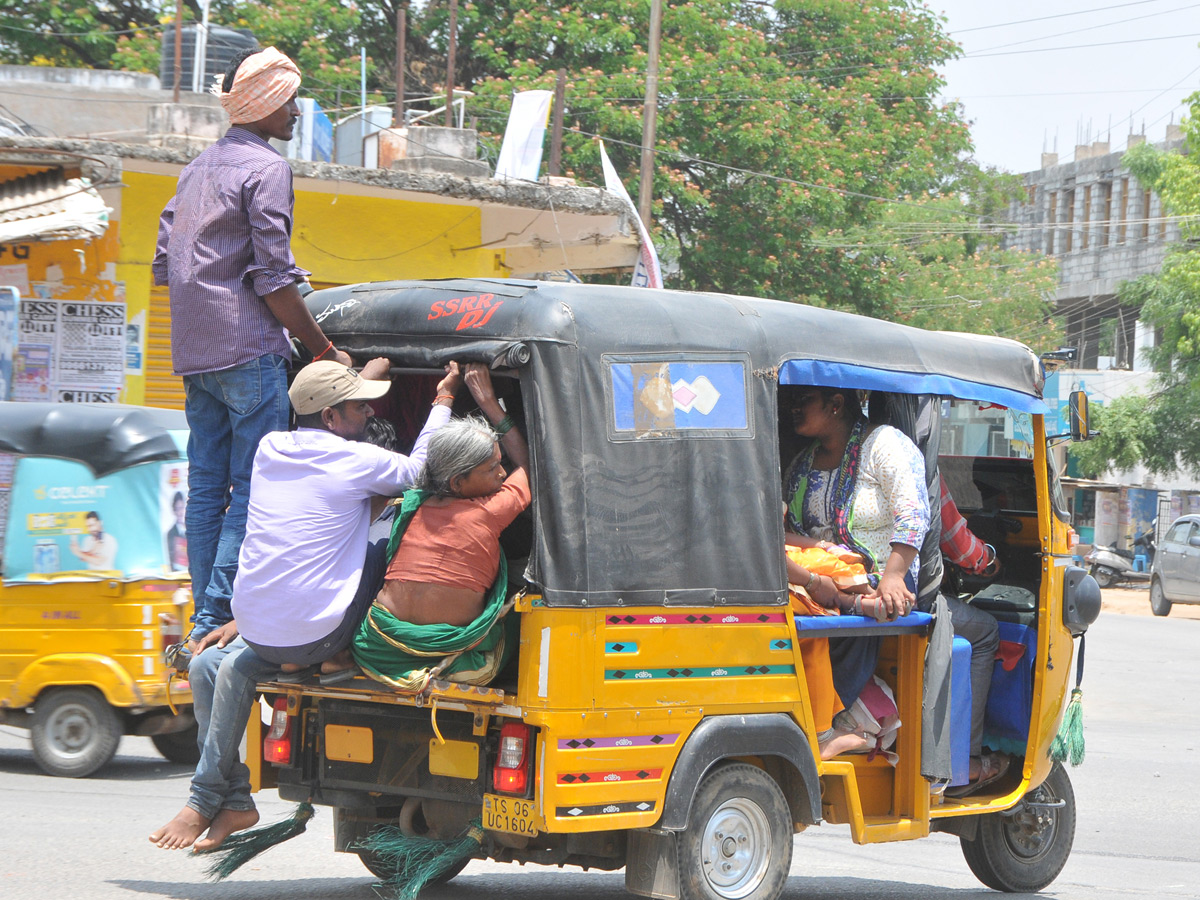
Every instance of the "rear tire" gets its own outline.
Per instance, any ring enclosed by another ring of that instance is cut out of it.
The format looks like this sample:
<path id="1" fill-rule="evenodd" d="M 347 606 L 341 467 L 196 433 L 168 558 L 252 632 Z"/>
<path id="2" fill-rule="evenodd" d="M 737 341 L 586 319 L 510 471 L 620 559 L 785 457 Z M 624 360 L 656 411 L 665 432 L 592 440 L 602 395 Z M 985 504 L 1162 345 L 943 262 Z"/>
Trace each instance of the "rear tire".
<path id="1" fill-rule="evenodd" d="M 1150 593 L 1150 604 L 1152 612 L 1155 616 L 1165 616 L 1169 615 L 1172 607 L 1172 601 L 1167 598 L 1164 591 L 1160 580 L 1156 578 L 1151 582 Z"/>
<path id="2" fill-rule="evenodd" d="M 1100 587 L 1105 588 L 1111 587 L 1116 581 L 1116 573 L 1109 569 L 1103 566 L 1093 566 L 1090 574 L 1094 577 Z"/>
<path id="3" fill-rule="evenodd" d="M 792 855 L 792 818 L 786 799 L 776 782 L 762 770 L 748 764 L 737 763 L 719 766 L 700 782 L 686 829 L 678 837 L 681 897 L 685 900 L 776 900 L 786 884 Z"/>
<path id="4" fill-rule="evenodd" d="M 194 766 L 200 760 L 200 752 L 197 742 L 198 726 L 194 724 L 189 728 L 183 731 L 152 735 L 151 739 L 154 745 L 163 757 L 171 763 Z"/>
<path id="5" fill-rule="evenodd" d="M 359 849 L 356 853 L 364 865 L 374 876 L 382 881 L 386 881 L 396 873 L 394 869 L 370 851 Z M 473 860 L 469 858 L 455 863 L 439 874 L 428 883 L 427 887 L 442 885 L 447 883 L 459 874 Z"/>
<path id="6" fill-rule="evenodd" d="M 1031 893 L 1039 891 L 1054 881 L 1071 853 L 1076 822 L 1075 797 L 1065 769 L 1056 762 L 1043 784 L 1026 794 L 1025 800 L 1033 803 L 1060 800 L 1065 804 L 1061 808 L 1017 807 L 1016 811 L 989 814 L 981 816 L 975 840 L 960 839 L 963 854 L 971 870 L 983 884 L 998 891 Z"/>
<path id="7" fill-rule="evenodd" d="M 37 699 L 31 724 L 32 749 L 36 763 L 47 774 L 64 777 L 87 777 L 113 759 L 123 731 L 116 713 L 99 692 L 92 688 L 56 688 L 46 692 Z"/>

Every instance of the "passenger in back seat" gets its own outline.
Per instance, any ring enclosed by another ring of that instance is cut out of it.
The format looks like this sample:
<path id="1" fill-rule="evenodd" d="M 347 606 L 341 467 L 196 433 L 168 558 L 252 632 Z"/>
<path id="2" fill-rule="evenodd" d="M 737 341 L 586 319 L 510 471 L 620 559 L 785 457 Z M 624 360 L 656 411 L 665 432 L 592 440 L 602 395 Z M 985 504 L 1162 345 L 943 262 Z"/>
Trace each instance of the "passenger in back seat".
<path id="1" fill-rule="evenodd" d="M 863 598 L 880 601 L 889 620 L 908 613 L 915 601 L 919 549 L 930 523 L 924 461 L 915 444 L 896 428 L 868 423 L 854 390 L 807 386 L 788 389 L 794 431 L 812 442 L 794 458 L 783 483 L 788 544 L 801 546 L 823 540 L 852 550 L 862 556 L 874 588 Z M 879 637 L 858 636 L 830 640 L 833 680 L 842 703 L 851 708 L 876 667 Z"/>
<path id="2" fill-rule="evenodd" d="M 486 365 L 468 365 L 463 378 L 490 424 L 477 418 L 453 420 L 434 436 L 415 490 L 405 494 L 389 548 L 392 555 L 383 586 L 354 640 L 354 658 L 373 679 L 407 690 L 421 690 L 442 657 L 452 657 L 441 671 L 452 680 L 483 684 L 494 676 L 516 645 L 498 619 L 507 596 L 507 569 L 499 541 L 500 533 L 531 503 L 526 442 L 497 400 Z M 517 468 L 507 478 L 501 460 L 501 442 Z M 406 653 L 400 646 L 418 651 L 418 655 Z"/>

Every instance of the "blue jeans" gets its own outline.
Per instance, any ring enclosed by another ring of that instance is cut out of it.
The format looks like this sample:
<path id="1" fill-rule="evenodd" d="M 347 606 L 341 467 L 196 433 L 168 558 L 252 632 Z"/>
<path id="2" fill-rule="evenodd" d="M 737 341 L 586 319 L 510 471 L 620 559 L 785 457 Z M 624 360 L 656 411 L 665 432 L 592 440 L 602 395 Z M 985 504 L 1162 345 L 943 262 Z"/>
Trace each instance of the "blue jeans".
<path id="1" fill-rule="evenodd" d="M 188 444 L 189 488 L 186 516 L 189 562 L 195 610 L 191 638 L 197 639 L 232 618 L 230 603 L 240 547 L 244 536 L 252 464 L 259 442 L 266 433 L 288 428 L 289 406 L 286 391 L 287 362 L 280 356 L 270 354 L 227 370 L 184 376 L 186 417 L 191 431 Z"/>
<path id="2" fill-rule="evenodd" d="M 256 808 L 250 793 L 249 770 L 238 753 L 247 722 L 256 701 L 258 682 L 277 673 L 280 666 L 262 659 L 239 637 L 223 648 L 209 647 L 192 660 L 189 670 L 189 680 L 192 690 L 200 756 L 191 784 L 191 793 L 186 805 L 208 819 L 212 819 L 220 809 L 247 810 Z"/>

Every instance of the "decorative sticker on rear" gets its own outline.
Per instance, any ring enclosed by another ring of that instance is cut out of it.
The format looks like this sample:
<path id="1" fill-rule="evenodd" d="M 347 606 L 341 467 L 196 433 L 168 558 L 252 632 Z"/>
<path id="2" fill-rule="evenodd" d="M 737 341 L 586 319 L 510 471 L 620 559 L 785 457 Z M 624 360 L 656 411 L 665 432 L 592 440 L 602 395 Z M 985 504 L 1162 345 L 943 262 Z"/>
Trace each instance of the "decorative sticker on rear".
<path id="1" fill-rule="evenodd" d="M 755 625 L 784 623 L 788 620 L 783 613 L 764 613 L 760 612 L 742 613 L 721 612 L 694 614 L 696 613 L 663 613 L 646 614 L 610 614 L 605 617 L 606 626 L 680 625 L 743 624 Z"/>
<path id="2" fill-rule="evenodd" d="M 679 736 L 678 732 L 671 734 L 660 734 L 591 738 L 593 737 L 559 739 L 557 745 L 559 750 L 586 750 L 594 748 L 610 749 L 614 748 L 668 746 L 675 744 Z"/>
<path id="3" fill-rule="evenodd" d="M 459 316 L 453 330 L 459 331 L 479 328 L 485 324 L 503 304 L 504 300 L 499 300 L 490 292 L 435 301 L 431 305 L 427 319 L 431 321 L 446 317 Z"/>
<path id="4" fill-rule="evenodd" d="M 614 771 L 604 771 L 569 773 L 560 773 L 557 777 L 557 783 L 562 785 L 583 784 L 598 782 L 605 783 L 656 780 L 660 780 L 663 772 L 661 768 Z"/>
<path id="5" fill-rule="evenodd" d="M 746 361 L 739 359 L 723 361 L 659 361 L 613 362 L 610 366 L 614 429 L 616 437 L 666 436 L 689 431 L 747 432 L 749 428 L 747 393 Z"/>

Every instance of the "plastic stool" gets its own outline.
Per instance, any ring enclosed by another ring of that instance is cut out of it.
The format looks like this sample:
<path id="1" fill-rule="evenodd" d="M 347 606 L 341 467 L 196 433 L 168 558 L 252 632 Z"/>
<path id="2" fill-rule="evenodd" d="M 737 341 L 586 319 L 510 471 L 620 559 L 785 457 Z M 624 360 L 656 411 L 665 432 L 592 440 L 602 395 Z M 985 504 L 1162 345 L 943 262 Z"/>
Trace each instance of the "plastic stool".
<path id="1" fill-rule="evenodd" d="M 1148 563 L 1147 555 L 1141 554 L 1135 554 L 1133 561 L 1133 571 L 1143 573 L 1147 571 Z"/>

